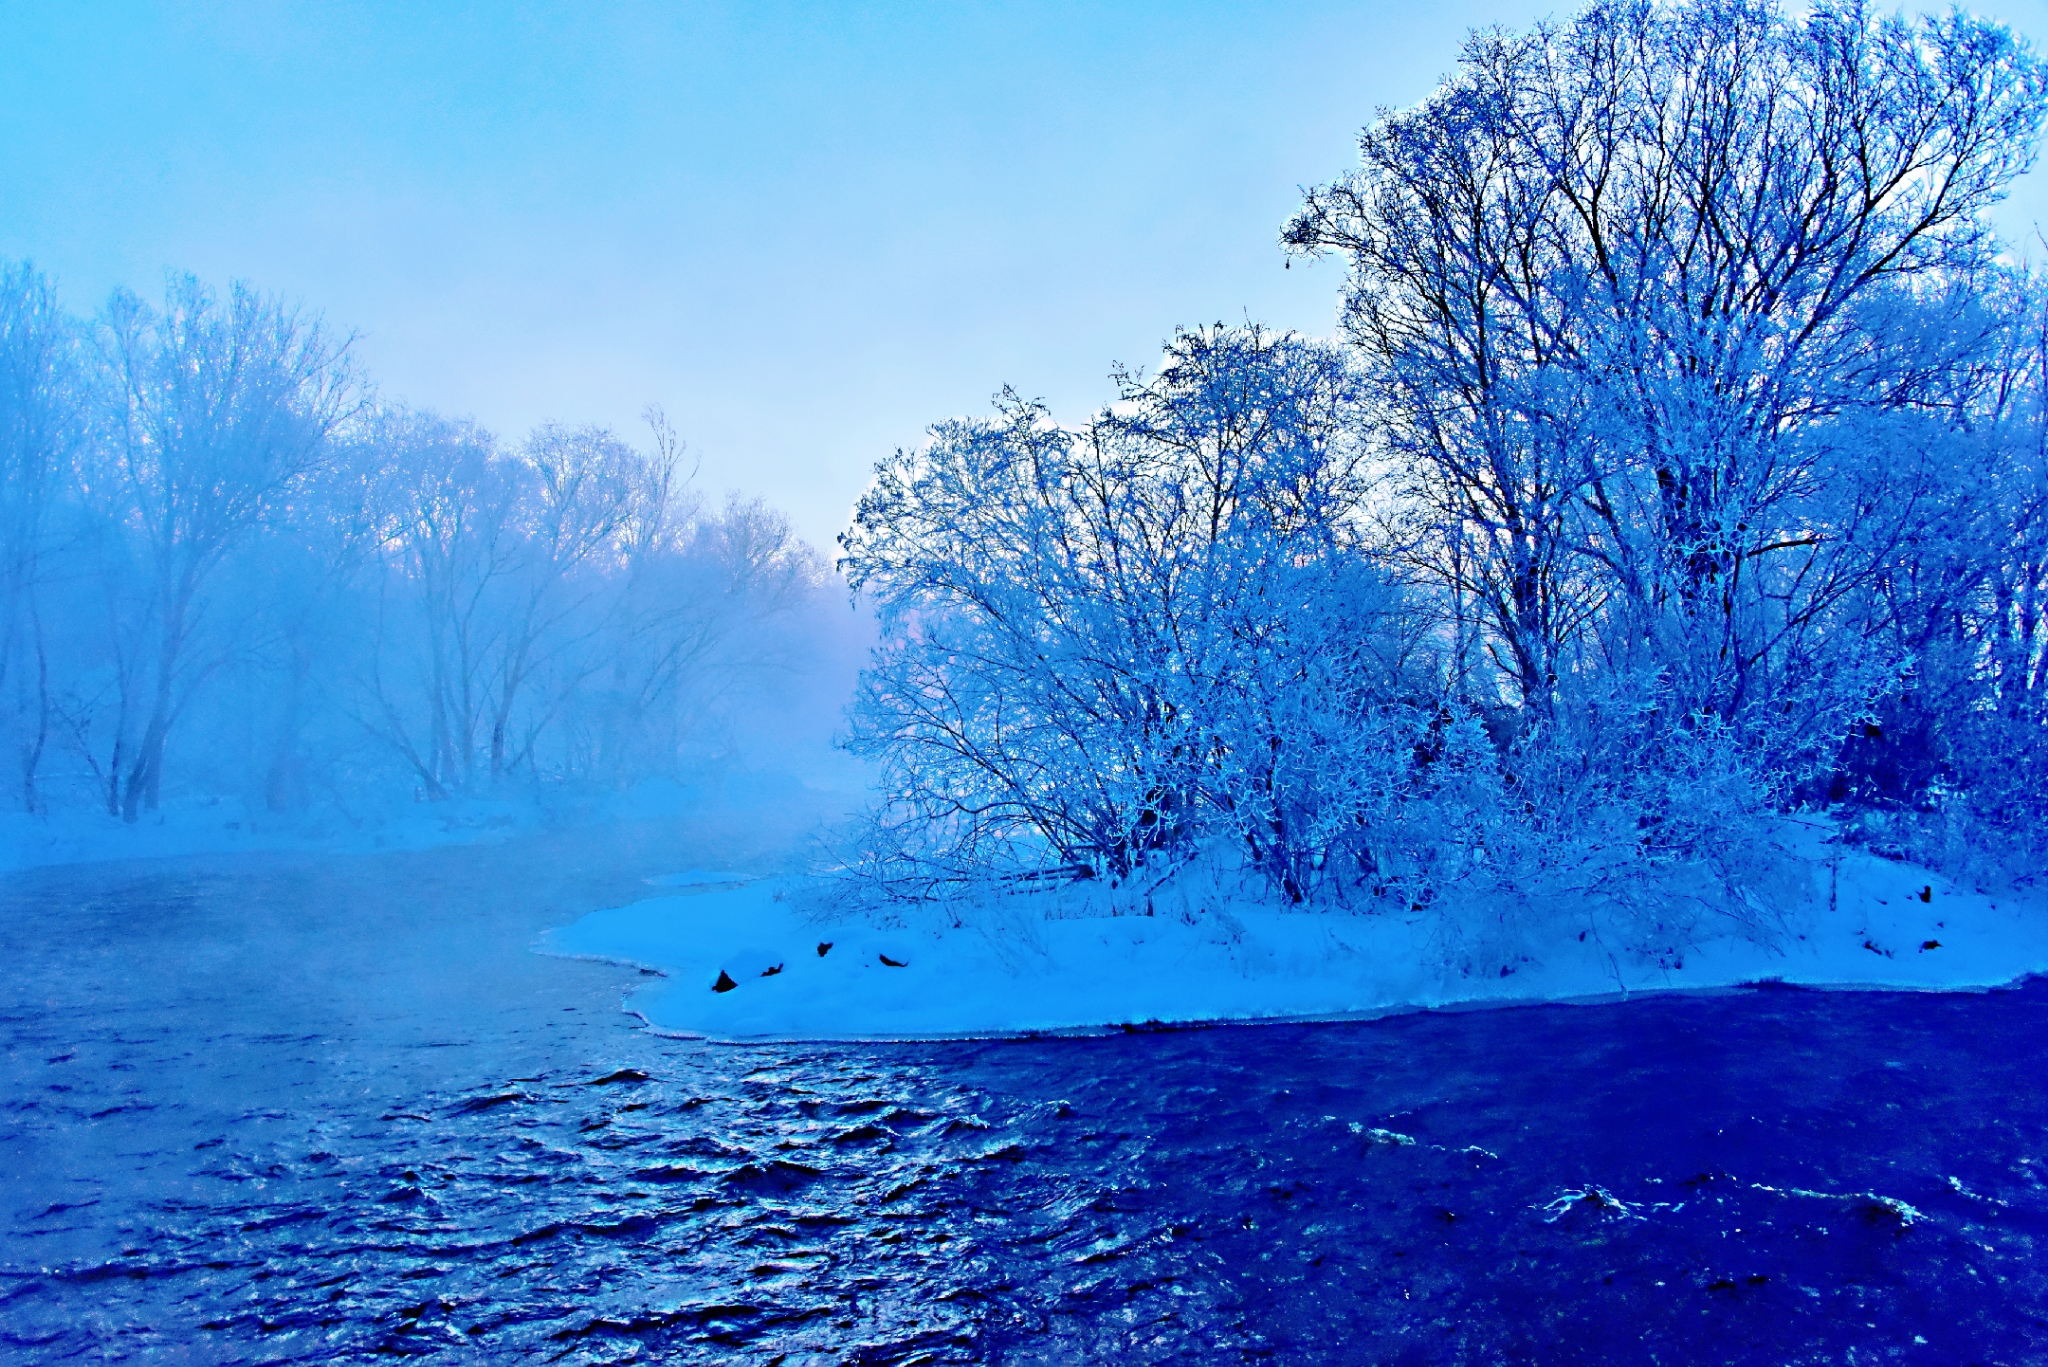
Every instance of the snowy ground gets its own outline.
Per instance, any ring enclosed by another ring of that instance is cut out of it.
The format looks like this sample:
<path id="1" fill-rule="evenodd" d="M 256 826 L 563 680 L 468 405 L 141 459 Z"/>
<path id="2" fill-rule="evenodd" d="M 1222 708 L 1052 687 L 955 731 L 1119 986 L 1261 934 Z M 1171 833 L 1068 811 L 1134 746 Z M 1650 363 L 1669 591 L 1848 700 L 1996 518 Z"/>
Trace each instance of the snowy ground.
<path id="1" fill-rule="evenodd" d="M 1803 869 L 1813 895 L 1788 913 L 1786 930 L 1770 945 L 1707 921 L 1675 935 L 1657 952 L 1616 950 L 1595 924 L 1574 936 L 1570 921 L 1553 921 L 1547 931 L 1487 942 L 1447 935 L 1442 917 L 1280 912 L 1244 903 L 1133 915 L 1053 916 L 1022 898 L 1005 916 L 982 912 L 965 925 L 884 929 L 858 919 L 815 920 L 798 882 L 694 869 L 654 881 L 675 891 L 590 915 L 542 938 L 546 953 L 634 963 L 665 974 L 628 1004 L 659 1031 L 727 1039 L 967 1037 L 1194 1021 L 1372 1016 L 1417 1009 L 1530 1001 L 1606 1000 L 1642 992 L 1714 989 L 1775 980 L 1807 986 L 1982 989 L 2048 970 L 2048 897 L 1967 889 L 1918 866 L 1833 847 L 1814 846 Z"/>

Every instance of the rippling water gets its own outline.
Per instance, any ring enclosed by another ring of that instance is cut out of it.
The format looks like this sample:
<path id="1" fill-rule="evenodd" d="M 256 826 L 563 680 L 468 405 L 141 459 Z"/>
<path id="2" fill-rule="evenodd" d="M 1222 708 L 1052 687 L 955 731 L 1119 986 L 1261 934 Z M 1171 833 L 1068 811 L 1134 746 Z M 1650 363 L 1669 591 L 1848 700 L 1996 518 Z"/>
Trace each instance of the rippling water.
<path id="1" fill-rule="evenodd" d="M 719 1047 L 646 1035 L 615 1008 L 631 973 L 527 953 L 540 928 L 648 890 L 639 879 L 714 852 L 726 864 L 771 857 L 774 841 L 737 823 L 680 846 L 672 831 L 316 863 L 288 859 L 49 870 L 0 885 L 0 962 L 5 962 L 0 1355 L 19 1361 L 290 1362 L 435 1355 L 452 1361 L 909 1362 L 2040 1362 L 2048 1359 L 2048 986 L 1954 997 L 1785 991 L 1402 1018 L 1366 1024 L 1221 1028 L 1085 1039 L 876 1046 Z"/>

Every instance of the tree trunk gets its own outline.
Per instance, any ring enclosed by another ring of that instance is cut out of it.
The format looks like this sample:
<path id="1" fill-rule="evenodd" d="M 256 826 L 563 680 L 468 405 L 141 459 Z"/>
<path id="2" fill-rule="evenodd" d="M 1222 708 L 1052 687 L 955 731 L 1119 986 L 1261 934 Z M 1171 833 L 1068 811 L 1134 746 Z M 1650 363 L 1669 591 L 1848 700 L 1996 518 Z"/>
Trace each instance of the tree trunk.
<path id="1" fill-rule="evenodd" d="M 128 774 L 120 815 L 125 822 L 135 823 L 141 810 L 156 812 L 159 807 L 163 753 L 171 720 L 175 673 L 183 636 L 182 625 L 185 603 L 178 602 L 167 612 L 157 665 L 157 678 L 149 719 Z"/>
<path id="2" fill-rule="evenodd" d="M 304 687 L 311 665 L 309 654 L 295 631 L 291 640 L 288 684 L 272 747 L 272 754 L 265 781 L 265 804 L 267 810 L 277 814 L 302 807 L 307 799 L 304 766 L 297 753 L 303 718 Z"/>
<path id="3" fill-rule="evenodd" d="M 41 630 L 39 613 L 31 609 L 31 620 L 37 661 L 36 702 L 36 724 L 33 740 L 22 747 L 21 770 L 24 809 L 31 814 L 38 812 L 41 806 L 38 789 L 39 765 L 47 740 L 50 709 L 47 653 Z"/>
<path id="4" fill-rule="evenodd" d="M 136 757 L 127 774 L 120 813 L 123 820 L 131 824 L 137 821 L 141 810 L 156 811 L 159 807 L 161 759 L 167 728 L 166 709 L 160 704 L 152 710 L 151 718 L 138 747 Z"/>

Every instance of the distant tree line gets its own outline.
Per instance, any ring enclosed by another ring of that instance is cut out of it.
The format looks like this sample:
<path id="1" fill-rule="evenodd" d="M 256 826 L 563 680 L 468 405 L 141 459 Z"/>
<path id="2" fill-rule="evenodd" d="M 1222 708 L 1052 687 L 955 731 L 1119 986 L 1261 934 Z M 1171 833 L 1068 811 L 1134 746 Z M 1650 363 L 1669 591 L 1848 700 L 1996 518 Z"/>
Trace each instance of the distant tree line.
<path id="1" fill-rule="evenodd" d="M 803 658 L 803 621 L 819 604 L 823 567 L 778 514 L 754 501 L 702 508 L 678 439 L 656 411 L 645 450 L 601 428 L 546 425 L 512 446 L 473 424 L 378 401 L 342 340 L 306 314 L 239 284 L 221 297 L 188 278 L 172 279 L 160 310 L 123 291 L 90 319 L 64 312 L 48 279 L 22 263 L 0 270 L 0 730 L 6 749 L 8 805 L 36 812 L 91 805 L 134 822 L 173 793 L 240 796 L 276 811 L 388 791 L 435 799 L 535 782 L 619 783 L 673 773 L 718 747 L 721 699 Z"/>
<path id="2" fill-rule="evenodd" d="M 1118 373 L 1118 401 L 1075 430 L 1007 392 L 994 419 L 939 424 L 924 447 L 883 461 L 843 541 L 843 569 L 882 606 L 886 636 L 854 709 L 852 745 L 884 766 L 885 789 L 855 866 L 895 897 L 1075 879 L 1149 885 L 1205 853 L 1239 861 L 1288 901 L 1422 906 L 1456 885 L 1613 891 L 1653 863 L 1705 879 L 1688 897 L 1749 915 L 1755 851 L 1776 812 L 1835 803 L 1958 851 L 2037 848 L 2048 792 L 2048 288 L 1995 238 L 1984 214 L 2034 159 L 2048 98 L 2043 62 L 2000 26 L 1968 16 L 1882 18 L 1858 3 L 1822 3 L 1795 16 L 1767 0 L 1623 1 L 1523 33 L 1478 32 L 1434 95 L 1365 129 L 1359 169 L 1313 191 L 1282 235 L 1288 250 L 1346 260 L 1341 344 L 1225 326 L 1177 333 L 1155 374 Z"/>

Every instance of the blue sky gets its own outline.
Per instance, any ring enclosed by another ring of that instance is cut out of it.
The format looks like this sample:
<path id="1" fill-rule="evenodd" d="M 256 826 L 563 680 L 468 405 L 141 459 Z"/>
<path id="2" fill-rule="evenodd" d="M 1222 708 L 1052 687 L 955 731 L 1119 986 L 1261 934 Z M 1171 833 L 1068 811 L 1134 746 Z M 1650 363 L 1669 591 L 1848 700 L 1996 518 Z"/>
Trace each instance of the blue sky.
<path id="1" fill-rule="evenodd" d="M 1328 333 L 1341 273 L 1335 262 L 1284 271 L 1275 236 L 1300 187 L 1350 166 L 1354 133 L 1377 106 L 1413 103 L 1445 72 L 1466 29 L 1566 12 L 1556 3 L 1087 5 L 349 4 L 224 2 L 212 4 L 1 3 L 0 255 L 33 258 L 83 311 L 120 283 L 155 296 L 167 267 L 250 281 L 301 300 L 347 331 L 385 395 L 476 419 L 514 439 L 541 418 L 608 423 L 633 437 L 642 406 L 660 402 L 701 459 L 703 485 L 765 494 L 821 545 L 840 529 L 873 461 L 941 417 L 978 411 L 1007 382 L 1076 419 L 1107 397 L 1111 362 L 1146 363 L 1174 325 L 1245 318 Z M 2048 0 L 2012 0 L 1988 10 L 2038 41 L 2048 40 Z M 2039 174 L 2005 215 L 2012 227 L 2048 218 Z"/>

